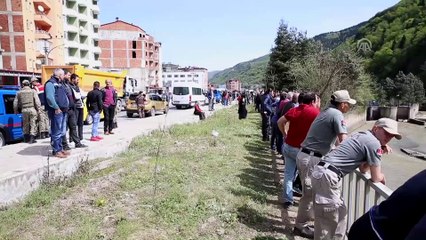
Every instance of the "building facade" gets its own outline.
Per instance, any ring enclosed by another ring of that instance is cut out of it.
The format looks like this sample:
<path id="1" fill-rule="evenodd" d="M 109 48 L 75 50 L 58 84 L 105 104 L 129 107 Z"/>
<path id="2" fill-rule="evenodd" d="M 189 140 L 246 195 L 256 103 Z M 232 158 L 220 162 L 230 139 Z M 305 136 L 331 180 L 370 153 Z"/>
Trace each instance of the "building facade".
<path id="1" fill-rule="evenodd" d="M 241 91 L 242 84 L 240 80 L 236 79 L 230 79 L 232 80 L 228 80 L 226 84 L 226 88 L 231 91 Z"/>
<path id="2" fill-rule="evenodd" d="M 200 67 L 179 67 L 178 65 L 170 64 L 163 64 L 163 73 L 162 77 L 163 79 L 164 85 L 168 87 L 172 87 L 173 83 L 182 82 L 194 82 L 202 85 L 203 90 L 208 88 L 208 69 Z"/>
<path id="3" fill-rule="evenodd" d="M 0 0 L 0 67 L 4 69 L 25 71 L 40 72 L 42 64 L 59 65 L 64 65 L 64 37 L 63 24 L 57 24 L 62 22 L 62 2 L 55 0 Z"/>
<path id="4" fill-rule="evenodd" d="M 129 76 L 139 81 L 147 87 L 163 87 L 162 75 L 161 52 L 161 43 L 155 41 L 154 37 L 147 33 L 140 27 L 116 18 L 116 21 L 110 23 L 102 24 L 100 28 L 100 38 L 99 45 L 102 51 L 100 58 L 102 65 L 102 69 L 109 70 L 127 70 Z"/>
<path id="5" fill-rule="evenodd" d="M 64 40 L 65 48 L 64 52 L 65 58 L 64 60 L 67 65 L 79 64 L 89 68 L 101 68 L 101 63 L 100 59 L 101 49 L 99 45 L 99 30 L 100 26 L 99 15 L 99 8 L 97 0 L 63 0 L 63 16 Z M 38 0 L 42 2 L 47 0 Z"/>

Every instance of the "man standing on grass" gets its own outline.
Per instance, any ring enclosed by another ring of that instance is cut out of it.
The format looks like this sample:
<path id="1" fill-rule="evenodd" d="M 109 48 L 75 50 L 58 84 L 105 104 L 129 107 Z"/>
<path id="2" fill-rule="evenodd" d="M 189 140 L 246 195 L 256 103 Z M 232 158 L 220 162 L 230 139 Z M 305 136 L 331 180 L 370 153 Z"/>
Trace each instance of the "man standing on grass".
<path id="1" fill-rule="evenodd" d="M 278 126 L 285 140 L 283 147 L 283 153 L 285 161 L 285 167 L 283 189 L 284 208 L 286 209 L 294 204 L 293 195 L 293 182 L 295 178 L 296 166 L 296 158 L 302 143 L 306 136 L 310 126 L 320 112 L 320 101 L 318 96 L 312 92 L 300 94 L 299 101 L 300 105 L 298 107 L 290 109 L 287 113 L 278 120 Z M 285 127 L 288 122 L 290 124 L 287 132 Z"/>
<path id="2" fill-rule="evenodd" d="M 352 105 L 356 104 L 356 100 L 351 99 L 347 90 L 338 90 L 332 94 L 329 107 L 320 113 L 311 125 L 306 138 L 301 145 L 301 149 L 297 155 L 296 163 L 302 185 L 302 196 L 299 203 L 298 212 L 294 229 L 294 234 L 307 238 L 314 238 L 314 232 L 313 228 L 308 226 L 308 222 L 314 217 L 312 208 L 313 200 L 311 180 L 311 174 L 314 167 L 331 149 L 336 142 L 337 137 L 340 144 L 347 136 L 348 132 L 346 122 L 342 113 L 347 113 Z"/>

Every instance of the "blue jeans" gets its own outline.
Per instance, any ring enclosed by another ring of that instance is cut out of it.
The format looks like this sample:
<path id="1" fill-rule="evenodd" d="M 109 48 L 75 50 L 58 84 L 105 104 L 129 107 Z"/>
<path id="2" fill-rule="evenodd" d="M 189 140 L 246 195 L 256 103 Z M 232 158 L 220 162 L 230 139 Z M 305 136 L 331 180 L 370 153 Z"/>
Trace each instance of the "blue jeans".
<path id="1" fill-rule="evenodd" d="M 293 197 L 293 183 L 297 166 L 296 165 L 296 158 L 298 153 L 300 149 L 295 147 L 293 147 L 285 143 L 284 142 L 283 149 L 283 155 L 285 159 L 284 184 L 283 182 L 283 197 L 285 202 L 292 202 L 292 204 L 294 200 Z"/>
<path id="2" fill-rule="evenodd" d="M 97 112 L 90 111 L 90 114 L 93 120 L 92 127 L 92 131 L 91 133 L 92 137 L 96 137 L 99 136 L 98 131 L 98 127 L 100 120 L 100 114 L 101 113 Z"/>
<path id="3" fill-rule="evenodd" d="M 61 141 L 62 136 L 66 133 L 66 119 L 67 113 L 63 112 L 59 114 L 55 114 L 55 112 L 49 109 L 48 114 L 50 120 L 51 130 L 51 143 L 53 155 L 63 150 L 62 143 L 62 139 Z"/>

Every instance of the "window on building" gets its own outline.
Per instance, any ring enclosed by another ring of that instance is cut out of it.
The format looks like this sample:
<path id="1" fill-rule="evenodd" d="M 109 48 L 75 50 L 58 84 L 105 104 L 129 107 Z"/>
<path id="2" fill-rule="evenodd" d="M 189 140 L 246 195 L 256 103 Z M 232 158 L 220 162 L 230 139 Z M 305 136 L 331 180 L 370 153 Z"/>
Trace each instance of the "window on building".
<path id="1" fill-rule="evenodd" d="M 132 41 L 132 48 L 135 49 L 136 49 L 137 44 L 136 41 Z"/>
<path id="2" fill-rule="evenodd" d="M 132 51 L 132 58 L 136 58 L 136 51 Z"/>
<path id="3" fill-rule="evenodd" d="M 167 75 L 168 78 L 171 78 L 173 76 L 171 75 Z"/>
<path id="4" fill-rule="evenodd" d="M 186 76 L 184 75 L 180 75 L 181 78 L 184 78 Z"/>
<path id="5" fill-rule="evenodd" d="M 142 34 L 140 32 L 139 37 L 142 38 Z"/>
<path id="6" fill-rule="evenodd" d="M 165 75 L 162 75 L 162 78 L 165 78 Z"/>
<path id="7" fill-rule="evenodd" d="M 174 75 L 175 78 L 178 78 L 180 76 L 178 75 Z"/>
<path id="8" fill-rule="evenodd" d="M 199 77 L 198 73 L 197 75 L 196 73 L 195 77 Z"/>
<path id="9" fill-rule="evenodd" d="M 192 75 L 187 75 L 188 78 L 192 78 Z"/>

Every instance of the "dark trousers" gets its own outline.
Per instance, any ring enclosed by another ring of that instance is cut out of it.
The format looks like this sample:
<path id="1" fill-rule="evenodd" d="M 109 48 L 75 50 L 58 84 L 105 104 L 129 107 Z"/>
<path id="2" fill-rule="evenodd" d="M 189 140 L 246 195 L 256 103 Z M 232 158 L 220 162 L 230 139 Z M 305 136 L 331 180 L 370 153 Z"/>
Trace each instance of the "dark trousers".
<path id="1" fill-rule="evenodd" d="M 350 229 L 348 236 L 348 240 L 362 240 L 366 239 L 373 240 L 379 239 L 375 233 L 371 226 L 369 212 L 368 212 L 362 216 L 353 223 Z"/>
<path id="2" fill-rule="evenodd" d="M 203 112 L 194 112 L 195 115 L 198 115 L 200 120 L 204 120 L 205 118 L 205 113 Z"/>
<path id="3" fill-rule="evenodd" d="M 67 127 L 69 130 L 69 135 L 70 141 L 74 142 L 76 145 L 80 144 L 80 139 L 78 135 L 77 129 L 77 125 L 76 110 L 72 109 L 68 110 L 68 116 Z M 66 142 L 66 138 L 65 136 L 65 140 Z"/>
<path id="4" fill-rule="evenodd" d="M 271 120 L 271 133 L 270 144 L 271 150 L 278 150 L 277 132 L 279 131 L 278 127 L 277 122 L 272 122 Z"/>
<path id="5" fill-rule="evenodd" d="M 262 112 L 261 111 L 262 121 L 262 137 L 264 141 L 270 140 L 269 139 L 269 134 L 268 130 L 269 126 L 269 116 L 266 114 Z"/>
<path id="6" fill-rule="evenodd" d="M 283 138 L 282 132 L 279 129 L 277 124 L 276 142 L 277 146 L 276 145 L 277 151 L 280 154 L 282 154 Z"/>
<path id="7" fill-rule="evenodd" d="M 84 123 L 83 118 L 83 108 L 76 108 L 75 114 L 76 116 L 76 123 L 78 132 L 78 136 L 80 140 L 83 140 L 83 127 Z"/>
<path id="8" fill-rule="evenodd" d="M 112 131 L 114 127 L 113 121 L 115 113 L 115 106 L 111 105 L 108 107 L 103 106 L 104 116 L 104 132 L 112 132 Z"/>

